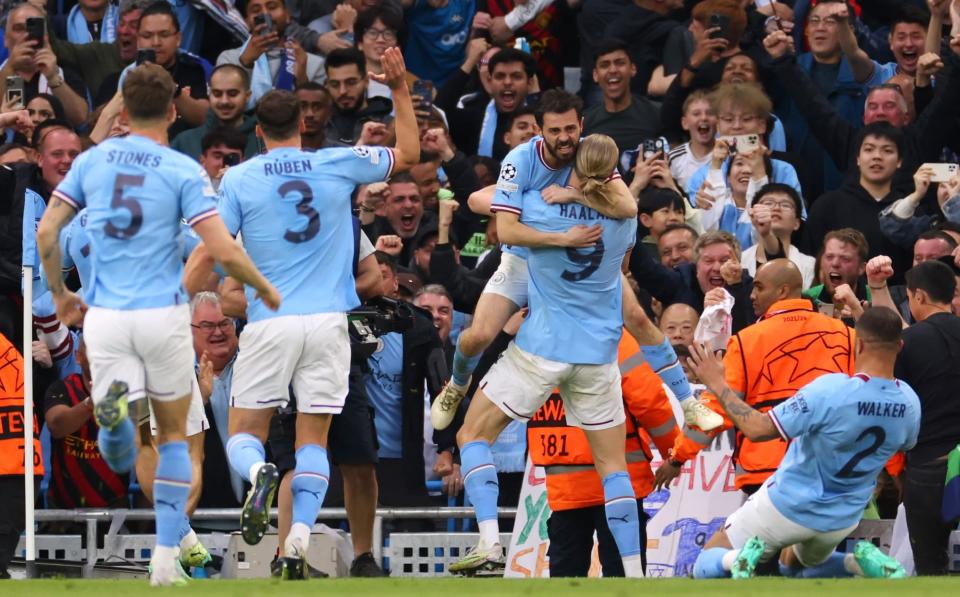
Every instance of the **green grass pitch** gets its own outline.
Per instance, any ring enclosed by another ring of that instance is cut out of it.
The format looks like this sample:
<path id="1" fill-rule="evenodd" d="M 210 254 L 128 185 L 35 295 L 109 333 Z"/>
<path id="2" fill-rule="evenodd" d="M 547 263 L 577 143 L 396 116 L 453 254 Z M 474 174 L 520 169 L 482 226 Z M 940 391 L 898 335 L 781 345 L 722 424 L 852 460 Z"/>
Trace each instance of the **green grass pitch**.
<path id="1" fill-rule="evenodd" d="M 356 597 L 426 597 L 434 595 L 448 597 L 491 597 L 510 596 L 533 597 L 576 597 L 591 595 L 608 597 L 665 596 L 678 595 L 704 597 L 739 595 L 751 597 L 819 597 L 861 595 L 873 597 L 960 595 L 960 578 L 949 578 L 915 578 L 895 581 L 858 579 L 824 580 L 771 579 L 695 581 L 687 579 L 560 579 L 548 580 L 500 579 L 317 579 L 301 582 L 281 582 L 277 580 L 194 581 L 187 587 L 152 589 L 144 580 L 39 580 L 2 582 L 0 593 L 13 596 L 102 597 L 169 595 L 198 595 L 216 597 L 255 597 L 275 595 L 289 597 L 300 595 L 330 595 Z"/>

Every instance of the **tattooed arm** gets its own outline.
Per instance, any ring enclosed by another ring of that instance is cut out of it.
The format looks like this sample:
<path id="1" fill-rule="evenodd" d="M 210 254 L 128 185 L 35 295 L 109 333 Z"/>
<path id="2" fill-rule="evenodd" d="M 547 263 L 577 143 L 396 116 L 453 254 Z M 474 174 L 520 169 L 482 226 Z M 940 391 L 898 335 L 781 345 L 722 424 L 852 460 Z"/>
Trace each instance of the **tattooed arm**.
<path id="1" fill-rule="evenodd" d="M 753 441 L 763 441 L 777 439 L 780 435 L 773 421 L 768 415 L 761 413 L 743 401 L 743 395 L 730 389 L 726 383 L 722 361 L 717 354 L 707 349 L 702 345 L 694 344 L 690 346 L 691 356 L 687 362 L 698 377 L 717 397 L 729 417 L 740 431 Z"/>

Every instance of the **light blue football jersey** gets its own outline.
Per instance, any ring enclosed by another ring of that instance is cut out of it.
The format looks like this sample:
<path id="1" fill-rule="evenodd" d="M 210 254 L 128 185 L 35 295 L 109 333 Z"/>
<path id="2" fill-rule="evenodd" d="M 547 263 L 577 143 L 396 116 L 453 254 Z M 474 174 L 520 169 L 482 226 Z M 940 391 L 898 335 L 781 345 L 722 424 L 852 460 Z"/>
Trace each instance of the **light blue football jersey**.
<path id="1" fill-rule="evenodd" d="M 81 285 L 84 290 L 88 288 L 90 277 L 90 254 L 91 250 L 89 234 L 86 229 L 87 225 L 87 209 L 82 209 L 72 221 L 60 231 L 61 265 L 64 274 L 76 268 Z"/>
<path id="2" fill-rule="evenodd" d="M 89 237 L 90 267 L 86 295 L 87 302 L 94 306 L 122 310 L 157 308 L 186 303 L 188 298 L 182 286 L 183 250 L 182 219 L 192 226 L 217 214 L 215 193 L 204 170 L 191 158 L 140 135 L 111 139 L 81 154 L 73 164 L 68 174 L 54 192 L 54 196 L 80 210 L 86 208 L 87 219 L 85 229 Z"/>
<path id="3" fill-rule="evenodd" d="M 570 364 L 607 364 L 617 361 L 617 350 L 623 326 L 622 311 L 621 266 L 624 258 L 635 242 L 637 221 L 633 218 L 621 220 L 610 219 L 581 204 L 547 205 L 538 191 L 529 191 L 523 195 L 521 222 L 535 229 L 546 232 L 563 232 L 576 225 L 592 226 L 599 223 L 603 228 L 601 240 L 594 247 L 582 249 L 549 247 L 530 248 L 527 259 L 529 275 L 529 315 L 521 327 L 516 340 L 518 346 L 524 350 L 550 360 Z"/>
<path id="4" fill-rule="evenodd" d="M 82 209 L 77 215 L 60 233 L 61 263 L 62 270 L 65 274 L 76 268 L 83 292 L 89 287 L 90 273 L 91 266 L 90 261 L 91 248 L 89 235 L 87 231 L 87 209 Z M 200 243 L 199 235 L 189 226 L 182 221 L 180 225 L 182 236 L 182 260 L 185 262 L 189 255 Z"/>
<path id="5" fill-rule="evenodd" d="M 873 493 L 877 477 L 888 460 L 897 452 L 911 449 L 916 444 L 920 421 L 921 407 L 916 393 L 903 381 L 835 373 L 821 376 L 801 389 L 795 396 L 770 411 L 770 416 L 783 437 L 791 443 L 777 471 L 766 482 L 772 504 L 788 519 L 810 529 L 826 532 L 842 529 L 857 523 Z"/>
<path id="6" fill-rule="evenodd" d="M 541 191 L 553 184 L 564 186 L 568 183 L 572 170 L 572 165 L 556 169 L 550 168 L 544 159 L 545 148 L 542 137 L 538 136 L 512 149 L 503 160 L 491 209 L 494 212 L 504 211 L 522 215 L 524 192 L 532 190 Z M 527 254 L 527 247 L 504 245 L 502 251 L 526 258 Z"/>
<path id="7" fill-rule="evenodd" d="M 251 322 L 278 316 L 348 311 L 359 305 L 353 274 L 354 242 L 351 196 L 356 185 L 387 180 L 392 170 L 395 158 L 390 148 L 358 146 L 309 152 L 293 148 L 280 148 L 258 156 L 230 169 L 221 181 L 219 211 L 230 232 L 241 234 L 245 250 L 263 274 L 279 291 L 283 299 L 279 312 L 272 312 L 256 297 L 252 288 L 247 289 L 248 317 Z"/>

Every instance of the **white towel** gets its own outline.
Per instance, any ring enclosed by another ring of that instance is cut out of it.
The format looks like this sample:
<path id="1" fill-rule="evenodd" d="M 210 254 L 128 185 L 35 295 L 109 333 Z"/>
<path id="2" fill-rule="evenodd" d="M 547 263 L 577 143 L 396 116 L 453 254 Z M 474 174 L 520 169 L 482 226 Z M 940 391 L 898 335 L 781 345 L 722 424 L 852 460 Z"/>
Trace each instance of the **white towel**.
<path id="1" fill-rule="evenodd" d="M 734 299 L 730 293 L 723 289 L 724 299 L 721 303 L 709 306 L 704 311 L 700 318 L 696 329 L 694 338 L 697 343 L 703 344 L 711 350 L 725 350 L 732 333 L 732 309 L 734 305 Z"/>

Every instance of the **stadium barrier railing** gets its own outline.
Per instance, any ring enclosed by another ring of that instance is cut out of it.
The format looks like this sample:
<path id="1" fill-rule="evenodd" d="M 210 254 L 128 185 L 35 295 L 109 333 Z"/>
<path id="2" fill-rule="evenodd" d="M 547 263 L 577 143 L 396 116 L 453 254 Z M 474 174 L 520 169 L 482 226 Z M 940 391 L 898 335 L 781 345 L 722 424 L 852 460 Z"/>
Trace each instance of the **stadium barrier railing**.
<path id="1" fill-rule="evenodd" d="M 83 577 L 91 577 L 94 567 L 101 558 L 101 551 L 98 546 L 98 523 L 110 523 L 113 528 L 125 521 L 144 521 L 155 520 L 154 509 L 51 509 L 35 511 L 37 523 L 52 522 L 81 523 L 85 525 L 85 544 Z M 474 509 L 470 507 L 422 507 L 418 508 L 378 508 L 375 515 L 373 530 L 373 543 L 374 557 L 382 562 L 384 541 L 383 524 L 384 520 L 421 519 L 466 519 L 474 517 Z M 198 524 L 204 521 L 239 521 L 241 512 L 239 508 L 197 509 L 190 520 Z M 317 520 L 346 520 L 346 508 L 322 508 Z M 498 508 L 499 518 L 516 518 L 517 508 Z M 271 511 L 272 521 L 277 519 L 277 509 Z"/>

